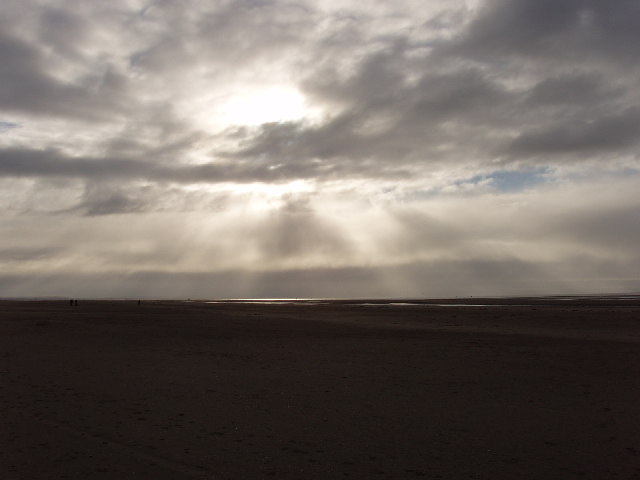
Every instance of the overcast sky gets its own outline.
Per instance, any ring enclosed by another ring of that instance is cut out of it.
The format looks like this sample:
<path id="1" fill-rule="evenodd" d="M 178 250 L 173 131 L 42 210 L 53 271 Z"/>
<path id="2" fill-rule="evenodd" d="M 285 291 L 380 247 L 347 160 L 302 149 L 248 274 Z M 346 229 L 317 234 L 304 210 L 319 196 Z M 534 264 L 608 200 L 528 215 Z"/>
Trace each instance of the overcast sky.
<path id="1" fill-rule="evenodd" d="M 3 0 L 0 18 L 0 296 L 142 297 L 147 298 L 295 297 L 423 297 L 640 291 L 640 3 L 636 0 L 392 0 L 179 0 L 39 0 Z"/>

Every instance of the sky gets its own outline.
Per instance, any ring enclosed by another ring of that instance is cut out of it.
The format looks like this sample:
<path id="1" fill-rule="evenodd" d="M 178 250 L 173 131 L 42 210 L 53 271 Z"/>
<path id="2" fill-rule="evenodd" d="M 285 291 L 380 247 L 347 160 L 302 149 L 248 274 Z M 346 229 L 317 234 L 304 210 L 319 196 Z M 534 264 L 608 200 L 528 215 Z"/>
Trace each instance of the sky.
<path id="1" fill-rule="evenodd" d="M 38 296 L 164 298 L 435 297 L 640 292 L 640 3 L 636 0 L 393 0 L 180 0 L 58 0 L 3 0 L 0 28 L 0 297 Z"/>

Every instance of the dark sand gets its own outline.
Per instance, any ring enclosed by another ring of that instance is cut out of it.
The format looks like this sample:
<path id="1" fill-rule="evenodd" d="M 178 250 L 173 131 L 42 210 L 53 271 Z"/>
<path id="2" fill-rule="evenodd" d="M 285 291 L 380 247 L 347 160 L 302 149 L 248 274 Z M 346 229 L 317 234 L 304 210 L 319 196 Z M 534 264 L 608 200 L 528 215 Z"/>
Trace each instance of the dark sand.
<path id="1" fill-rule="evenodd" d="M 490 307 L 473 306 L 308 304 L 296 305 L 218 304 L 167 302 L 83 302 L 72 308 L 65 302 L 0 302 L 0 479 L 297 479 L 386 478 L 503 479 L 640 478 L 640 302 L 636 300 L 542 300 L 518 299 Z"/>

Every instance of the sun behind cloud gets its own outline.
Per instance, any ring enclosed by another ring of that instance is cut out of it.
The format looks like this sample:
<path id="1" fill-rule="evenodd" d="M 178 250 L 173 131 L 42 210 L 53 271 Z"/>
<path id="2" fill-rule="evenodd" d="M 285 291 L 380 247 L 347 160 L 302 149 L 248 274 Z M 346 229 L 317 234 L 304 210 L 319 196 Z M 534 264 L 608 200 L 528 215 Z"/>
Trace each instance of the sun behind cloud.
<path id="1" fill-rule="evenodd" d="M 305 99 L 296 89 L 284 87 L 272 87 L 253 89 L 230 96 L 221 106 L 220 112 L 226 123 L 233 125 L 243 125 L 254 126 L 266 123 L 293 121 L 305 117 L 306 111 Z"/>

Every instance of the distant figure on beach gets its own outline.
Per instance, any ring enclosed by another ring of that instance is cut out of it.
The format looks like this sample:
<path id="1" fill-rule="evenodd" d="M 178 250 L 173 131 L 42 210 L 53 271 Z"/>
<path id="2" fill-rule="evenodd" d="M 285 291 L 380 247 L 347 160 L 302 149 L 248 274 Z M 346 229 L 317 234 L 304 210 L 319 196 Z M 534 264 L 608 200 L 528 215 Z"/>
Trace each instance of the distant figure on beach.
<path id="1" fill-rule="evenodd" d="M 74 300 L 74 306 L 78 306 L 78 300 L 76 300 L 78 299 Z"/>
<path id="2" fill-rule="evenodd" d="M 137 303 L 139 305 L 141 305 L 141 300 L 138 300 Z"/>
<path id="3" fill-rule="evenodd" d="M 70 306 L 73 306 L 74 303 L 72 298 L 71 300 L 70 298 L 69 303 L 70 301 Z"/>

